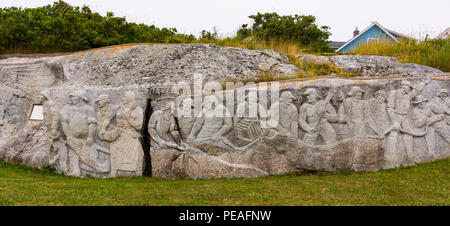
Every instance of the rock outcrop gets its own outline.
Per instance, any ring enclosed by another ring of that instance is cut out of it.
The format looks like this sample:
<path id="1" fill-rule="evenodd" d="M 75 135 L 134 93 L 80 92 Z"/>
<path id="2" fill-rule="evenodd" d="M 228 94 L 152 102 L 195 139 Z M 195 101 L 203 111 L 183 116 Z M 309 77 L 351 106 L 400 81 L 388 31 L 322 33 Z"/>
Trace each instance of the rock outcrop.
<path id="1" fill-rule="evenodd" d="M 46 127 L 42 124 L 44 123 L 40 123 L 35 125 L 28 129 L 25 129 L 20 136 L 16 136 L 9 139 L 7 143 L 0 147 L 0 158 L 8 162 L 12 163 L 21 164 L 34 167 L 42 168 L 49 165 L 49 152 L 51 144 L 50 140 L 47 137 L 47 132 Z"/>
<path id="2" fill-rule="evenodd" d="M 346 55 L 322 56 L 303 54 L 297 54 L 296 56 L 300 62 L 307 64 L 324 64 L 338 67 L 345 72 L 359 74 L 365 76 L 375 77 L 392 76 L 423 76 L 438 75 L 445 74 L 441 71 L 431 67 L 410 63 L 399 63 L 395 57 L 378 56 L 368 55 Z"/>
<path id="3" fill-rule="evenodd" d="M 449 77 L 437 70 L 423 66 L 396 63 L 393 58 L 365 56 L 332 56 L 319 59 L 303 56 L 304 61 L 316 61 L 337 66 L 348 72 L 370 76 L 352 79 L 326 78 L 303 80 L 277 81 L 246 86 L 234 85 L 222 91 L 225 81 L 256 80 L 260 74 L 268 72 L 283 75 L 297 74 L 301 70 L 288 62 L 287 57 L 271 50 L 250 50 L 203 44 L 187 45 L 124 45 L 59 56 L 24 60 L 11 58 L 0 60 L 0 145 L 0 158 L 12 162 L 41 167 L 48 165 L 67 175 L 81 177 L 90 176 L 102 178 L 109 177 L 151 175 L 156 177 L 203 178 L 259 177 L 290 172 L 313 171 L 339 172 L 348 170 L 369 171 L 406 165 L 449 157 Z M 28 120 L 33 104 L 44 104 L 44 124 Z"/>
<path id="4" fill-rule="evenodd" d="M 226 79 L 248 79 L 257 78 L 263 72 L 292 75 L 300 70 L 290 63 L 287 57 L 272 50 L 251 50 L 228 47 L 221 47 L 209 44 L 187 44 L 185 45 L 147 45 L 125 46 L 85 52 L 67 57 L 60 61 L 64 68 L 65 77 L 70 81 L 82 82 L 86 84 L 115 86 L 132 85 L 147 85 L 151 84 L 156 87 L 163 87 L 179 81 L 192 81 L 192 74 L 199 73 L 203 75 L 205 79 L 220 81 Z"/>

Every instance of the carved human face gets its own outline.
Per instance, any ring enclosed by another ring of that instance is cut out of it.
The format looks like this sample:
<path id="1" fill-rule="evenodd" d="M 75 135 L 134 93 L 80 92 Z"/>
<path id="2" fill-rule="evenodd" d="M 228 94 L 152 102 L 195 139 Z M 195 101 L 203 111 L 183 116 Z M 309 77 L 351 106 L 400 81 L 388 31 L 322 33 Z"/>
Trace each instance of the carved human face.
<path id="1" fill-rule="evenodd" d="M 358 99 L 362 99 L 362 92 L 358 91 L 359 92 L 356 92 L 353 94 L 354 98 Z"/>
<path id="2" fill-rule="evenodd" d="M 337 100 L 341 102 L 344 101 L 345 97 L 345 96 L 343 92 L 339 92 L 337 98 Z"/>
<path id="3" fill-rule="evenodd" d="M 308 103 L 312 103 L 316 101 L 317 99 L 316 95 L 312 94 L 308 94 L 307 97 L 307 101 Z"/>
<path id="4" fill-rule="evenodd" d="M 419 109 L 424 109 L 426 105 L 426 101 L 422 101 L 424 102 L 419 103 L 418 106 Z"/>
<path id="5" fill-rule="evenodd" d="M 387 99 L 386 96 L 382 95 L 383 94 L 380 94 L 376 95 L 376 100 L 377 98 L 378 102 L 383 103 L 381 102 L 386 102 Z"/>

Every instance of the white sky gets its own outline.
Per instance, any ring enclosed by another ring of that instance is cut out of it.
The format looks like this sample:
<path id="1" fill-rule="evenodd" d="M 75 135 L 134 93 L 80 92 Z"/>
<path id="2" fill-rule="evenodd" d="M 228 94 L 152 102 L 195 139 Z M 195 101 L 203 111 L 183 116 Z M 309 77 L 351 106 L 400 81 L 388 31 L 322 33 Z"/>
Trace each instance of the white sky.
<path id="1" fill-rule="evenodd" d="M 69 4 L 78 6 L 89 5 L 92 10 L 103 15 L 108 11 L 114 12 L 116 16 L 125 16 L 129 21 L 177 28 L 179 32 L 191 33 L 197 36 L 202 29 L 211 30 L 215 25 L 221 36 L 232 36 L 241 24 L 252 22 L 247 16 L 261 12 L 276 12 L 281 15 L 296 14 L 310 14 L 316 16 L 320 25 L 330 25 L 332 35 L 330 40 L 337 41 L 345 41 L 351 38 L 355 26 L 362 30 L 370 25 L 372 21 L 376 21 L 386 28 L 408 35 L 416 37 L 424 37 L 427 33 L 434 37 L 450 26 L 450 0 L 364 0 L 249 0 L 222 0 L 218 1 L 206 0 L 93 0 L 66 0 Z M 52 3 L 57 0 L 0 0 L 0 7 L 18 6 L 25 7 L 36 7 Z"/>

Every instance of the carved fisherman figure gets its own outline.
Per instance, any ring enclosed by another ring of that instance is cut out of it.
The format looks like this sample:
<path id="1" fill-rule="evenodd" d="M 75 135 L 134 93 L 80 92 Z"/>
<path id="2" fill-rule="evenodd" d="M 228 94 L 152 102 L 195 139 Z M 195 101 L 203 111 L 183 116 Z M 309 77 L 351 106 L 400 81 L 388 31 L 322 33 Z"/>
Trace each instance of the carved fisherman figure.
<path id="1" fill-rule="evenodd" d="M 61 122 L 62 130 L 66 138 L 69 151 L 70 167 L 70 176 L 81 176 L 80 165 L 80 161 L 89 166 L 100 171 L 106 170 L 98 167 L 96 162 L 97 154 L 96 148 L 94 144 L 94 139 L 96 132 L 97 123 L 94 109 L 88 105 L 88 101 L 83 91 L 77 91 L 69 95 L 70 100 L 70 104 L 64 106 L 61 115 Z"/>
<path id="2" fill-rule="evenodd" d="M 189 97 L 188 97 L 183 100 L 178 108 L 177 115 L 178 120 L 182 139 L 186 141 L 188 137 L 194 124 L 196 119 L 194 116 L 194 108 L 193 99 Z"/>
<path id="3" fill-rule="evenodd" d="M 44 122 L 47 128 L 47 134 L 51 142 L 49 157 L 49 165 L 53 166 L 63 173 L 67 174 L 69 173 L 68 158 L 68 151 L 66 146 L 66 142 L 61 134 L 60 117 L 59 109 L 55 107 L 54 101 L 49 100 L 48 93 L 44 91 L 42 92 L 43 104 L 43 110 Z"/>
<path id="4" fill-rule="evenodd" d="M 111 176 L 130 175 L 142 175 L 144 167 L 144 152 L 140 141 L 141 137 L 141 132 L 143 125 L 143 110 L 136 102 L 136 96 L 134 92 L 126 91 L 124 100 L 118 108 L 114 116 L 116 123 L 115 133 L 118 137 L 111 137 L 110 151 L 111 161 Z M 107 127 L 111 125 L 111 120 L 107 119 L 101 131 L 102 137 L 105 137 Z"/>
<path id="5" fill-rule="evenodd" d="M 358 86 L 353 86 L 349 94 L 349 98 L 345 100 L 346 119 L 349 131 L 351 137 L 368 137 L 368 134 L 366 132 L 366 124 L 368 124 L 371 129 L 376 132 L 376 133 L 381 139 L 382 133 L 373 120 L 371 114 L 369 104 L 366 100 L 362 100 L 362 96 L 364 91 Z"/>
<path id="6" fill-rule="evenodd" d="M 412 120 L 414 127 L 414 128 L 413 132 L 416 133 L 416 137 L 418 135 L 422 136 L 425 135 L 425 141 L 426 141 L 429 154 L 427 155 L 430 155 L 432 151 L 430 147 L 431 143 L 433 143 L 432 137 L 430 137 L 426 135 L 431 118 L 430 119 L 431 113 L 431 112 L 427 105 L 428 100 L 419 94 L 413 99 L 412 103 L 413 107 L 412 116 Z M 420 152 L 419 152 L 415 154 L 416 162 L 418 162 L 418 157 Z M 422 156 L 425 157 L 431 157 L 429 156 Z"/>
<path id="7" fill-rule="evenodd" d="M 338 118 L 335 110 L 331 104 L 329 103 L 329 99 L 325 100 L 320 100 L 316 89 L 312 88 L 308 88 L 304 94 L 307 98 L 307 102 L 303 104 L 300 108 L 299 113 L 299 125 L 306 133 L 304 137 L 304 142 L 310 144 L 314 144 L 317 138 L 321 136 L 324 141 L 326 145 L 332 144 L 336 142 L 336 134 L 333 128 L 329 122 L 337 122 Z"/>
<path id="8" fill-rule="evenodd" d="M 202 107 L 201 115 L 197 118 L 195 123 L 188 138 L 188 141 L 195 141 L 201 143 L 204 141 L 210 141 L 228 144 L 229 146 L 230 142 L 226 140 L 223 136 L 232 129 L 233 125 L 231 115 L 223 105 L 214 95 L 205 97 Z"/>
<path id="9" fill-rule="evenodd" d="M 403 80 L 401 84 L 401 89 L 392 91 L 388 98 L 388 105 L 387 107 L 389 116 L 393 123 L 393 128 L 387 140 L 387 145 L 385 154 L 386 162 L 386 167 L 390 168 L 399 166 L 401 162 L 398 158 L 397 147 L 397 142 L 399 134 L 402 130 L 409 131 L 411 127 L 407 118 L 410 108 L 411 104 L 411 100 L 420 93 L 423 88 L 429 81 L 426 83 L 421 83 L 417 88 L 413 87 L 411 83 L 407 80 Z M 410 163 L 415 161 L 415 155 L 413 149 L 413 138 L 411 134 L 406 133 L 402 133 L 401 136 L 403 139 L 405 146 L 407 158 L 408 158 Z"/>
<path id="10" fill-rule="evenodd" d="M 434 124 L 433 122 L 432 126 L 436 133 L 438 133 L 441 137 L 443 139 L 449 144 L 450 144 L 450 133 L 449 128 L 450 120 L 449 122 L 450 114 L 450 102 L 448 98 L 448 91 L 445 89 L 440 89 L 438 92 L 438 96 L 434 98 L 431 104 L 431 108 L 433 113 L 440 119 L 442 118 L 442 120 L 437 120 Z"/>
<path id="11" fill-rule="evenodd" d="M 433 114 L 432 118 L 432 122 L 430 124 L 431 128 L 429 137 L 435 137 L 435 134 L 439 135 L 449 146 L 450 144 L 450 102 L 448 98 L 448 91 L 445 89 L 440 89 L 438 92 L 438 96 L 433 99 L 430 105 Z M 434 157 L 438 157 L 436 152 L 434 152 L 435 148 L 433 144 L 433 153 Z"/>
<path id="12" fill-rule="evenodd" d="M 237 136 L 241 139 L 248 141 L 252 141 L 263 133 L 262 125 L 261 124 L 266 122 L 268 115 L 267 111 L 264 108 L 259 102 L 256 93 L 248 93 L 245 98 L 245 101 L 237 106 L 236 115 L 234 119 L 234 126 L 236 130 Z"/>
<path id="13" fill-rule="evenodd" d="M 297 100 L 290 91 L 281 92 L 280 101 L 273 103 L 270 108 L 270 123 L 272 127 L 276 127 L 277 134 L 281 136 L 286 136 L 294 140 L 298 140 L 298 112 L 296 107 L 293 103 L 293 101 Z"/>
<path id="14" fill-rule="evenodd" d="M 97 148 L 101 151 L 106 154 L 110 153 L 109 149 L 110 143 L 109 141 L 118 136 L 117 130 L 108 130 L 108 122 L 113 119 L 116 112 L 116 107 L 111 105 L 111 100 L 109 96 L 105 94 L 101 94 L 96 101 L 97 106 L 98 105 L 99 109 L 97 113 L 98 128 L 97 131 L 98 131 L 97 136 L 101 139 L 100 144 Z"/>
<path id="15" fill-rule="evenodd" d="M 387 95 L 385 91 L 383 90 L 379 90 L 374 93 L 374 98 L 370 100 L 369 101 L 371 112 L 377 126 L 380 130 L 384 129 L 388 129 L 384 132 L 383 130 L 383 136 L 387 133 L 389 133 L 389 129 L 392 125 L 391 120 L 387 111 Z"/>
<path id="16" fill-rule="evenodd" d="M 151 139 L 153 140 L 152 143 L 155 142 L 163 148 L 174 148 L 180 150 L 184 148 L 180 147 L 181 139 L 177 124 L 172 110 L 172 103 L 170 102 L 165 105 L 166 106 L 162 109 L 154 112 L 150 118 L 148 129 Z"/>

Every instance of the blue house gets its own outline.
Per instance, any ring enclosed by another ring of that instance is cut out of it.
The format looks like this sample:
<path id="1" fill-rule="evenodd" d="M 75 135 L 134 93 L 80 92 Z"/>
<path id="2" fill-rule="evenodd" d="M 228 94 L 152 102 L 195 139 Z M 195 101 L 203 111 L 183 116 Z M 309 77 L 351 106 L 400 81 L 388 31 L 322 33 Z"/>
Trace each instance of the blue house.
<path id="1" fill-rule="evenodd" d="M 360 45 L 360 44 L 367 43 L 385 41 L 393 41 L 398 42 L 401 38 L 405 38 L 410 39 L 410 37 L 404 35 L 394 31 L 385 28 L 378 23 L 374 21 L 369 27 L 364 30 L 360 32 L 356 29 L 354 32 L 354 37 L 350 40 L 338 48 L 335 52 L 349 52 Z"/>

